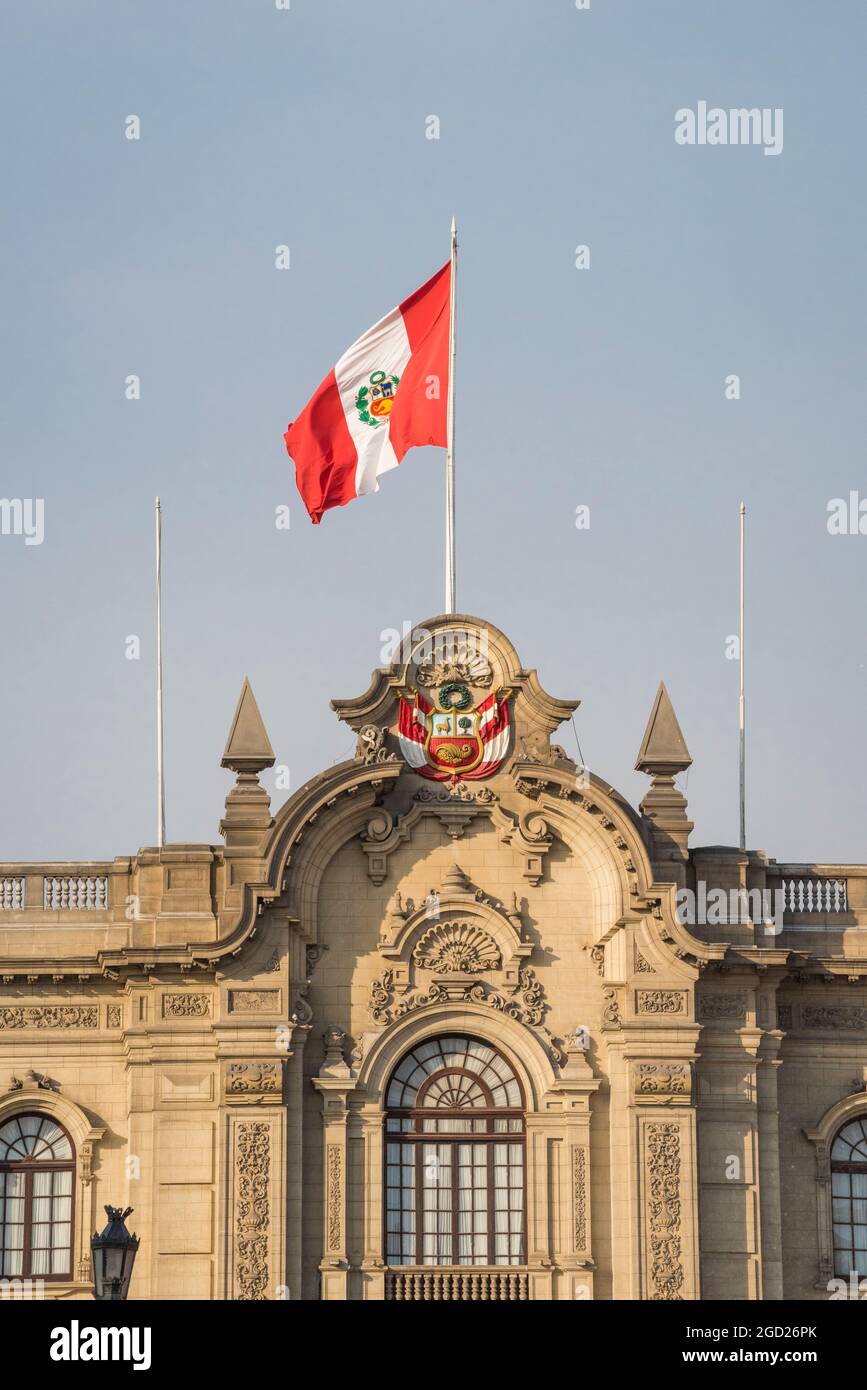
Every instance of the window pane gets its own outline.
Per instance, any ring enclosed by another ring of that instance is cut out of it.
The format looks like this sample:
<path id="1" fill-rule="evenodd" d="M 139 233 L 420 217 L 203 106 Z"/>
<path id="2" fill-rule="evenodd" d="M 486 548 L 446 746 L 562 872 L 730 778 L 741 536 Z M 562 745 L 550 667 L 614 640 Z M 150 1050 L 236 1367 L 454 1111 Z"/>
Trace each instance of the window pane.
<path id="1" fill-rule="evenodd" d="M 44 1170 L 40 1171 L 36 1171 L 33 1176 L 33 1193 L 34 1197 L 39 1197 L 48 1196 L 51 1191 L 52 1175 L 52 1170 Z"/>
<path id="2" fill-rule="evenodd" d="M 32 1204 L 32 1220 L 35 1222 L 48 1222 L 51 1218 L 51 1199 L 48 1197 L 35 1197 Z"/>
<path id="3" fill-rule="evenodd" d="M 4 1204 L 5 1220 L 7 1224 L 18 1223 L 22 1223 L 24 1219 L 24 1198 L 23 1197 L 7 1198 Z"/>
<path id="4" fill-rule="evenodd" d="M 70 1240 L 70 1224 L 66 1222 L 59 1222 L 53 1226 L 51 1243 L 54 1250 L 69 1248 Z"/>

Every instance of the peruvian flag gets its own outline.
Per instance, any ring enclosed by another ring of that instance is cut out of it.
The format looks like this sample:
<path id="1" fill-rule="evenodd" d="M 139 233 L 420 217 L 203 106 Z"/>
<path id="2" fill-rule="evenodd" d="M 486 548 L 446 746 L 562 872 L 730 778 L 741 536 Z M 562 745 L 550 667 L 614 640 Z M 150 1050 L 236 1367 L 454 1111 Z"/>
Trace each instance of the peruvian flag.
<path id="1" fill-rule="evenodd" d="M 378 490 L 380 476 L 400 463 L 409 448 L 418 445 L 446 446 L 451 272 L 450 261 L 419 289 L 368 330 L 343 355 L 284 435 L 288 451 L 296 466 L 296 484 L 313 523 L 318 525 L 325 510 L 344 505 L 357 496 Z"/>
<path id="2" fill-rule="evenodd" d="M 413 769 L 427 776 L 434 776 L 427 767 L 426 745 L 429 731 L 429 719 L 434 707 L 420 692 L 414 691 L 411 703 L 404 695 L 400 695 L 399 724 L 399 739 L 404 757 Z"/>

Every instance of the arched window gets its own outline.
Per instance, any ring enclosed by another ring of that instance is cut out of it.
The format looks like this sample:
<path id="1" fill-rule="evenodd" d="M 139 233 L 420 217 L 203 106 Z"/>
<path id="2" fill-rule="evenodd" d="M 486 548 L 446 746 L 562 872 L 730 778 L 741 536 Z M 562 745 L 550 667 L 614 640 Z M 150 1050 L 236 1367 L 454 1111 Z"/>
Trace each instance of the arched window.
<path id="1" fill-rule="evenodd" d="M 835 1274 L 846 1277 L 854 1270 L 859 1276 L 867 1276 L 867 1114 L 847 1122 L 834 1138 L 831 1150 L 831 1181 L 832 1185 L 834 1264 Z"/>
<path id="2" fill-rule="evenodd" d="M 72 1223 L 72 1204 L 74 1169 L 74 1153 L 69 1135 L 53 1120 L 41 1114 L 16 1115 L 0 1126 L 0 1277 L 33 1277 L 61 1279 L 71 1277 Z"/>
<path id="3" fill-rule="evenodd" d="M 392 1075 L 386 1098 L 386 1163 L 385 1168 L 386 1260 L 389 1265 L 516 1265 L 524 1263 L 525 1199 L 524 1096 L 512 1066 L 492 1047 L 472 1037 L 445 1036 L 421 1044 L 403 1058 Z"/>

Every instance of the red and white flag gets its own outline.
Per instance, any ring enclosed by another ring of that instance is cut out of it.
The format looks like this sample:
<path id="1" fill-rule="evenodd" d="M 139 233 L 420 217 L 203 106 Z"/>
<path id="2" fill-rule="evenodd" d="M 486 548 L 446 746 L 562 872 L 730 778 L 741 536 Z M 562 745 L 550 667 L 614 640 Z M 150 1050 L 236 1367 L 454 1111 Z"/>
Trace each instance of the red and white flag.
<path id="1" fill-rule="evenodd" d="M 313 523 L 318 525 L 325 510 L 344 505 L 357 496 L 378 490 L 378 477 L 399 464 L 410 447 L 430 444 L 446 447 L 449 350 L 451 262 L 366 332 L 343 355 L 284 435 L 288 451 L 296 466 L 296 484 Z"/>

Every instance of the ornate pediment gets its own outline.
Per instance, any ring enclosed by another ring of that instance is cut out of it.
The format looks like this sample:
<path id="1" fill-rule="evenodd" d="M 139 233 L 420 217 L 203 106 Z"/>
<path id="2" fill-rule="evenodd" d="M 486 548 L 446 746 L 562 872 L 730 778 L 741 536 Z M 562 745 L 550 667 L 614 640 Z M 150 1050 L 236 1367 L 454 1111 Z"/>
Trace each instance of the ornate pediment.
<path id="1" fill-rule="evenodd" d="M 510 908 L 472 883 L 457 865 L 452 865 L 443 877 L 439 889 L 432 888 L 419 904 L 396 893 L 390 902 L 380 930 L 379 952 L 394 963 L 395 980 L 408 985 L 410 967 L 440 975 L 474 975 L 502 971 L 504 982 L 511 987 L 516 986 L 521 962 L 532 953 L 532 944 L 525 941 L 521 911 L 515 895 Z"/>
<path id="2" fill-rule="evenodd" d="M 369 1009 L 372 1022 L 383 1026 L 409 1012 L 429 1004 L 464 1000 L 487 1004 L 532 1025 L 540 1024 L 545 1010 L 541 987 L 526 963 L 534 946 L 523 939 L 523 922 L 516 898 L 510 908 L 475 885 L 456 863 L 445 872 L 439 889 L 431 889 L 419 906 L 397 893 L 391 901 L 381 929 L 379 950 L 387 966 L 370 986 Z"/>

